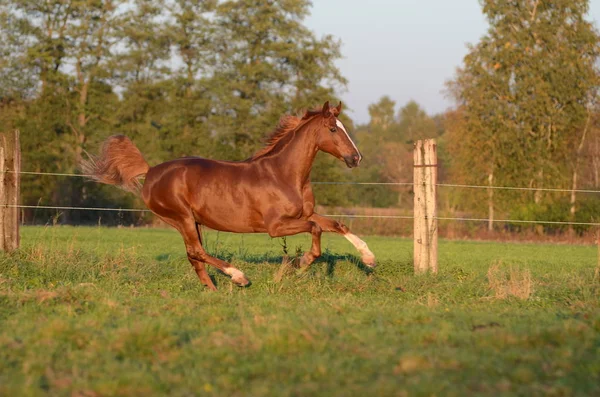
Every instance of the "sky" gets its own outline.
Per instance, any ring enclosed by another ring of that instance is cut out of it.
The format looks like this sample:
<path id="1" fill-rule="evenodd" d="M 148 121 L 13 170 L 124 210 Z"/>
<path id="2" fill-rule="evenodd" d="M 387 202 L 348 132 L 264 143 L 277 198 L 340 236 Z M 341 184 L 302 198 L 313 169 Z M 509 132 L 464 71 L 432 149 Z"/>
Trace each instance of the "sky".
<path id="1" fill-rule="evenodd" d="M 335 63 L 349 82 L 347 88 L 340 93 L 346 110 L 356 123 L 365 123 L 369 121 L 368 106 L 376 102 L 385 94 L 397 102 L 397 108 L 414 99 L 430 114 L 440 113 L 452 106 L 452 102 L 443 92 L 445 82 L 452 78 L 467 52 L 467 43 L 475 44 L 488 28 L 478 0 L 313 0 L 311 15 L 306 21 L 307 26 L 319 37 L 329 34 L 341 39 L 343 58 Z M 591 0 L 589 20 L 600 21 L 600 0 Z"/>

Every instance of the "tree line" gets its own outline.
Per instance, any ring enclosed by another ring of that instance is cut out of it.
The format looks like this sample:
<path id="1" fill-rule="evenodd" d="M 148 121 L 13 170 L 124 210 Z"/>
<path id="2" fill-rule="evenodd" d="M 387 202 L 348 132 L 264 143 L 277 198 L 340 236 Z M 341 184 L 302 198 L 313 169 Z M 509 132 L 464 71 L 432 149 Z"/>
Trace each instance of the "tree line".
<path id="1" fill-rule="evenodd" d="M 78 161 L 108 136 L 119 132 L 133 138 L 151 164 L 186 155 L 235 160 L 247 158 L 263 144 L 263 136 L 274 127 L 279 117 L 336 97 L 347 83 L 335 63 L 341 56 L 341 42 L 330 36 L 318 37 L 303 24 L 312 4 L 307 0 L 29 0 L 0 0 L 0 130 L 17 128 L 22 132 L 23 170 L 49 172 L 76 172 Z M 487 33 L 473 45 L 445 91 L 457 105 L 441 115 L 428 115 L 414 100 L 400 107 L 387 95 L 369 107 L 370 122 L 354 126 L 349 117 L 344 119 L 363 153 L 364 163 L 351 173 L 329 156 L 319 156 L 311 177 L 315 181 L 410 182 L 412 178 L 412 144 L 417 139 L 438 137 L 441 182 L 532 187 L 533 191 L 474 190 L 440 189 L 440 211 L 448 213 L 466 213 L 491 219 L 502 217 L 530 219 L 597 221 L 597 196 L 576 194 L 573 190 L 600 187 L 600 113 L 597 106 L 599 34 L 588 18 L 588 0 L 481 0 L 482 11 L 490 24 Z M 23 175 L 22 202 L 27 205 L 97 206 L 137 206 L 136 197 L 77 178 Z M 336 206 L 391 207 L 412 208 L 411 187 L 316 185 L 315 194 L 321 204 Z M 86 222 L 97 221 L 99 214 L 71 211 L 58 213 L 36 210 L 25 213 L 28 221 Z M 131 223 L 148 221 L 141 215 L 104 213 L 105 221 Z M 549 186 L 572 190 L 566 193 L 545 191 Z"/>
<path id="2" fill-rule="evenodd" d="M 488 217 L 493 220 L 495 212 L 525 219 L 539 219 L 586 222 L 597 222 L 600 209 L 597 196 L 579 197 L 575 190 L 598 187 L 598 99 L 599 75 L 598 71 L 599 37 L 594 24 L 587 19 L 590 3 L 586 0 L 486 0 L 481 3 L 490 28 L 476 45 L 471 46 L 453 81 L 449 83 L 449 91 L 458 103 L 448 130 L 448 151 L 452 153 L 450 174 L 454 180 L 468 183 L 528 187 L 535 189 L 527 194 L 489 189 L 485 194 L 473 194 L 467 202 L 475 200 L 486 204 Z M 543 189 L 556 187 L 571 189 L 571 194 L 551 192 Z"/>
<path id="3" fill-rule="evenodd" d="M 310 104 L 322 103 L 324 98 L 335 99 L 335 89 L 347 84 L 334 62 L 340 58 L 340 41 L 330 36 L 318 37 L 302 24 L 311 7 L 308 0 L 265 1 L 167 0 L 12 0 L 0 2 L 1 56 L 0 92 L 3 129 L 18 128 L 22 132 L 23 168 L 32 171 L 75 173 L 78 163 L 88 150 L 96 151 L 100 142 L 110 134 L 121 133 L 133 138 L 152 165 L 176 157 L 191 155 L 237 160 L 247 157 L 261 145 L 263 135 L 272 129 L 281 115 Z M 122 205 L 131 204 L 132 199 L 75 178 L 28 177 L 23 180 L 23 204 L 100 205 L 118 200 Z M 78 217 L 87 215 L 66 211 L 61 219 Z"/>
<path id="4" fill-rule="evenodd" d="M 482 10 L 489 24 L 488 31 L 468 52 L 453 79 L 447 82 L 446 93 L 457 105 L 443 114 L 430 117 L 412 102 L 395 113 L 395 103 L 386 96 L 369 108 L 371 120 L 369 125 L 358 130 L 359 142 L 379 158 L 378 176 L 391 181 L 411 181 L 412 142 L 416 139 L 438 137 L 439 146 L 440 182 L 491 187 L 487 189 L 439 189 L 441 211 L 449 215 L 465 215 L 488 218 L 487 228 L 493 231 L 495 219 L 538 220 L 587 223 L 600 221 L 600 202 L 598 194 L 581 194 L 577 190 L 600 189 L 600 110 L 598 105 L 600 37 L 594 23 L 588 20 L 589 4 L 588 0 L 480 0 Z M 580 232 L 590 228 L 584 225 L 555 226 L 539 224 L 533 227 L 538 230 Z M 400 188 L 399 202 L 411 200 L 409 188 Z M 494 189 L 493 186 L 524 187 L 527 191 Z M 522 230 L 523 225 L 507 223 L 503 226 L 510 230 Z M 551 191 L 555 188 L 568 190 L 564 192 Z"/>

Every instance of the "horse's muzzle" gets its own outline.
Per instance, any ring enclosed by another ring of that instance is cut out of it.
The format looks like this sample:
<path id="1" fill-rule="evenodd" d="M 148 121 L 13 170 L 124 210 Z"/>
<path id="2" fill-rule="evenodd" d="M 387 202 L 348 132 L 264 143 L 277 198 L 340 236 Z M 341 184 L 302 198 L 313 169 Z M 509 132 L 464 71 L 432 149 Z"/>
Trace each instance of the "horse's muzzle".
<path id="1" fill-rule="evenodd" d="M 363 157 L 357 154 L 353 154 L 355 155 L 345 156 L 344 155 L 344 160 L 348 168 L 353 168 L 358 166 L 362 158 Z"/>

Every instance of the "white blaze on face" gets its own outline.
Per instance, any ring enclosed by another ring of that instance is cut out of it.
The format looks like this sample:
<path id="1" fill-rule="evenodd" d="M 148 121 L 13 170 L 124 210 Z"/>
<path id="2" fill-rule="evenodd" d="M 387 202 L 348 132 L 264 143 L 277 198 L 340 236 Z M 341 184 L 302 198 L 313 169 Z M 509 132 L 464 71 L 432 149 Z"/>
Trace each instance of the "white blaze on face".
<path id="1" fill-rule="evenodd" d="M 359 151 L 355 144 L 350 137 L 343 124 L 339 119 L 336 119 L 336 124 L 338 127 L 340 129 L 345 133 L 348 139 L 349 140 L 356 151 L 358 153 L 359 157 L 358 163 L 360 163 L 362 156 Z"/>

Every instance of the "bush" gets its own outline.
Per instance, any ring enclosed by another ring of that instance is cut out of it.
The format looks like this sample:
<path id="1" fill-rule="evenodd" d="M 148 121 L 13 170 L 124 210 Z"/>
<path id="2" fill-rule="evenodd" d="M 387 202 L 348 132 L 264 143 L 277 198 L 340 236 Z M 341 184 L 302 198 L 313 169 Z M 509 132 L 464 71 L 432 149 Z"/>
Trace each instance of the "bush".
<path id="1" fill-rule="evenodd" d="M 539 204 L 532 203 L 521 206 L 510 211 L 510 219 L 518 220 L 533 221 L 563 222 L 590 223 L 597 222 L 600 218 L 600 200 L 595 195 L 580 198 L 577 203 L 576 208 L 575 218 L 571 219 L 569 198 L 564 198 L 556 200 L 544 202 Z M 562 233 L 570 229 L 570 225 L 564 224 L 554 224 L 540 223 L 526 224 L 513 222 L 506 225 L 513 231 L 520 231 L 530 229 L 534 229 L 542 231 L 547 234 L 555 234 Z M 580 236 L 591 229 L 592 225 L 573 225 L 573 230 Z"/>

